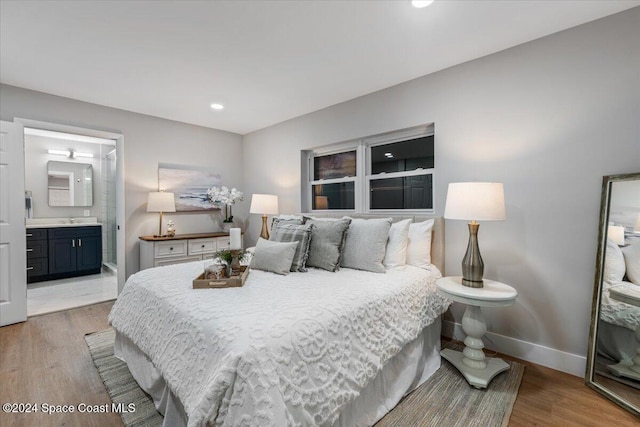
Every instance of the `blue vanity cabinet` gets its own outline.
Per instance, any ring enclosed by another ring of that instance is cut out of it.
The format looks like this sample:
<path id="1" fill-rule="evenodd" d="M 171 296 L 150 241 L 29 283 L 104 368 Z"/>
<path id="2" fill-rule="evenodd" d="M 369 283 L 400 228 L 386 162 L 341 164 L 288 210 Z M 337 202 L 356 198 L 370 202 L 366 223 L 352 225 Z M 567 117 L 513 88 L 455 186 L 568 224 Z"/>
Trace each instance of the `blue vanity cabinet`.
<path id="1" fill-rule="evenodd" d="M 88 274 L 96 274 L 100 272 L 102 260 L 102 251 L 101 226 L 83 226 L 81 227 L 70 227 L 50 228 L 48 232 L 49 248 L 49 274 L 54 275 L 67 273 L 67 277 Z M 70 275 L 68 273 L 77 273 Z"/>

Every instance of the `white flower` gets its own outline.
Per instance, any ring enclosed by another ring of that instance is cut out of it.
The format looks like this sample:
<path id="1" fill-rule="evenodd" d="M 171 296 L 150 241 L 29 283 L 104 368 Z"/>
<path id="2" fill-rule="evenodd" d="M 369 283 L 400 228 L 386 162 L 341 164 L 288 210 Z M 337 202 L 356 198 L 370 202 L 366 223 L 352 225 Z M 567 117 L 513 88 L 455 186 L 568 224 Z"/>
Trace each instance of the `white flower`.
<path id="1" fill-rule="evenodd" d="M 230 205 L 235 204 L 236 201 L 243 201 L 243 193 L 239 191 L 235 188 L 230 189 L 225 186 L 219 187 L 215 186 L 207 190 L 207 196 L 212 203 L 217 204 L 226 205 Z"/>

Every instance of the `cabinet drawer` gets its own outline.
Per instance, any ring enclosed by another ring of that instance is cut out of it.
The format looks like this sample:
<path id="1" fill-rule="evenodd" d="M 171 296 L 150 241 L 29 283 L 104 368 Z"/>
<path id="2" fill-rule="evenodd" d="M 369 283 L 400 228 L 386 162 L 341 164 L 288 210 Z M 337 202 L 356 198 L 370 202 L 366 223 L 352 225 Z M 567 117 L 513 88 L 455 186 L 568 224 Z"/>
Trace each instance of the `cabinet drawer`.
<path id="1" fill-rule="evenodd" d="M 48 258 L 41 258 L 37 259 L 27 259 L 27 279 L 34 277 L 40 276 L 48 274 Z"/>
<path id="2" fill-rule="evenodd" d="M 163 266 L 190 262 L 197 261 L 202 259 L 200 255 L 193 255 L 195 256 L 174 257 L 162 259 L 156 259 L 154 263 L 154 267 L 158 267 Z"/>
<path id="3" fill-rule="evenodd" d="M 40 258 L 44 257 L 45 259 L 48 255 L 48 240 L 36 240 L 30 241 L 32 240 L 27 239 L 26 249 L 27 253 L 27 259 Z"/>
<path id="4" fill-rule="evenodd" d="M 180 255 L 187 255 L 187 242 L 183 240 L 179 241 L 155 242 L 154 253 L 155 257 L 177 256 Z"/>
<path id="5" fill-rule="evenodd" d="M 47 238 L 47 229 L 45 228 L 39 228 L 35 229 L 31 228 L 33 229 L 26 229 L 26 236 L 27 242 L 41 240 L 46 240 Z"/>
<path id="6" fill-rule="evenodd" d="M 69 227 L 49 228 L 49 239 L 62 238 L 75 238 L 91 236 L 101 236 L 101 226 L 79 226 L 75 227 Z"/>
<path id="7" fill-rule="evenodd" d="M 189 255 L 194 254 L 200 254 L 204 253 L 215 252 L 217 247 L 216 244 L 216 240 L 213 238 L 204 238 L 202 239 L 194 239 L 188 241 L 188 251 Z"/>
<path id="8" fill-rule="evenodd" d="M 228 249 L 230 245 L 230 237 L 218 237 L 217 239 L 216 237 L 217 245 L 217 250 L 219 250 Z"/>

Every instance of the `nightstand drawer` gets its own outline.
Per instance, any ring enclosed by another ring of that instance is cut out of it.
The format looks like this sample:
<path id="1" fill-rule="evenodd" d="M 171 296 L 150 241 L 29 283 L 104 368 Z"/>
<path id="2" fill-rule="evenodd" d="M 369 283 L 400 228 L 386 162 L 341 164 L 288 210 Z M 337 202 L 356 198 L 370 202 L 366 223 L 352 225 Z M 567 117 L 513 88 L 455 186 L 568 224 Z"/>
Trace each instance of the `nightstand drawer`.
<path id="1" fill-rule="evenodd" d="M 230 237 L 220 237 L 216 239 L 217 241 L 217 250 L 229 249 L 230 243 Z"/>
<path id="2" fill-rule="evenodd" d="M 198 254 L 215 252 L 217 249 L 216 242 L 216 238 L 207 238 L 205 239 L 194 239 L 188 241 L 188 251 L 189 255 L 194 254 Z"/>
<path id="3" fill-rule="evenodd" d="M 177 258 L 159 259 L 155 260 L 154 265 L 156 267 L 185 263 L 201 260 L 201 256 L 186 256 Z"/>
<path id="4" fill-rule="evenodd" d="M 155 242 L 155 256 L 160 257 L 182 255 L 187 255 L 187 241 L 168 241 L 166 242 Z"/>

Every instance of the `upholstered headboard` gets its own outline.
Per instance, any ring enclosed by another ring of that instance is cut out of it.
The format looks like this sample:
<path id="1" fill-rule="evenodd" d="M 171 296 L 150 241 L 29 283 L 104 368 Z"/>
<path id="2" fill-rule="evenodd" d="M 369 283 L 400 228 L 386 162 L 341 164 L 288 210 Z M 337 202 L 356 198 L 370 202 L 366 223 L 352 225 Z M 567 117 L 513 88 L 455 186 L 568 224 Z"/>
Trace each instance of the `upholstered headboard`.
<path id="1" fill-rule="evenodd" d="M 432 234 L 431 255 L 431 261 L 440 271 L 444 276 L 445 272 L 445 259 L 444 248 L 445 238 L 444 217 L 429 215 L 392 215 L 370 214 L 362 214 L 326 213 L 304 213 L 299 215 L 303 215 L 324 218 L 340 218 L 344 216 L 349 216 L 353 218 L 360 218 L 364 219 L 373 218 L 392 218 L 392 222 L 396 222 L 405 219 L 411 218 L 416 222 L 420 222 L 434 218 L 434 225 Z"/>

